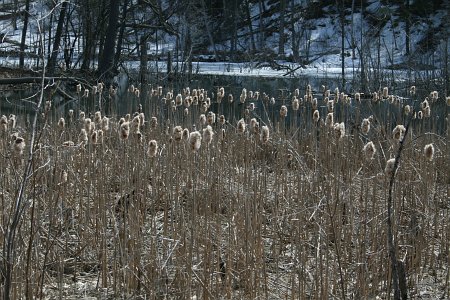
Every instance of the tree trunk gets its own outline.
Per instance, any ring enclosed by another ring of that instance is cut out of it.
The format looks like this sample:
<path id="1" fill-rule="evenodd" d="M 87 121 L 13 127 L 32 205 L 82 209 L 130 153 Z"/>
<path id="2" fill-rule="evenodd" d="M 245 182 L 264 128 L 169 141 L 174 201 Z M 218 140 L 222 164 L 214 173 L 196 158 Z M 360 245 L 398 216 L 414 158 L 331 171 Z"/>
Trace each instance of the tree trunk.
<path id="1" fill-rule="evenodd" d="M 280 58 L 284 58 L 285 56 L 285 44 L 284 39 L 285 21 L 286 1 L 287 0 L 280 0 L 280 7 L 279 26 L 279 41 L 278 54 Z"/>
<path id="2" fill-rule="evenodd" d="M 53 47 L 53 50 L 51 54 L 48 66 L 48 72 L 51 76 L 54 73 L 56 65 L 57 58 L 59 51 L 60 44 L 62 35 L 65 18 L 68 2 L 69 1 L 64 1 L 61 5 L 60 13 L 56 31 L 55 36 Z"/>
<path id="3" fill-rule="evenodd" d="M 259 48 L 261 51 L 264 47 L 264 30 L 263 13 L 265 10 L 264 2 L 261 0 L 259 0 L 259 29 L 258 27 L 259 35 L 258 33 L 259 41 L 258 39 Z"/>
<path id="4" fill-rule="evenodd" d="M 24 67 L 24 58 L 25 52 L 24 54 L 25 48 L 26 37 L 27 31 L 29 18 L 29 14 L 30 0 L 26 0 L 25 7 L 24 25 L 22 29 L 22 34 L 21 39 L 20 50 L 19 67 L 22 68 Z"/>
<path id="5" fill-rule="evenodd" d="M 341 33 L 341 65 L 342 87 L 342 91 L 345 91 L 346 82 L 345 77 L 345 7 L 344 0 L 342 0 L 342 2 L 340 6 L 340 13 Z"/>
<path id="6" fill-rule="evenodd" d="M 245 1 L 246 8 L 247 24 L 247 25 L 249 29 L 251 44 L 251 49 L 253 52 L 256 48 L 255 40 L 254 35 L 253 29 L 251 16 L 250 11 L 250 7 L 249 0 Z"/>
<path id="7" fill-rule="evenodd" d="M 295 62 L 299 62 L 299 39 L 298 39 L 296 30 L 295 25 L 297 18 L 293 17 L 295 16 L 295 12 L 296 10 L 294 1 L 291 1 L 291 10 L 290 8 L 291 14 L 291 23 L 290 21 L 291 29 L 291 38 L 292 48 L 293 58 Z"/>
<path id="8" fill-rule="evenodd" d="M 120 59 L 122 47 L 123 39 L 125 28 L 127 11 L 128 11 L 129 0 L 125 0 L 122 9 L 122 21 L 120 27 L 119 33 L 117 41 L 117 48 L 116 50 L 114 62 L 115 62 L 115 67 L 117 67 L 117 65 Z"/>
<path id="9" fill-rule="evenodd" d="M 405 24 L 405 55 L 408 56 L 409 56 L 410 52 L 410 34 L 411 20 L 410 15 L 409 0 L 406 0 L 405 9 L 405 19 L 406 17 Z"/>
<path id="10" fill-rule="evenodd" d="M 107 83 L 111 80 L 114 74 L 114 58 L 117 33 L 118 26 L 119 12 L 119 7 L 120 1 L 114 0 L 110 0 L 109 5 L 110 12 L 109 13 L 109 20 L 107 29 L 105 39 L 104 45 L 98 69 L 99 76 L 104 78 Z"/>

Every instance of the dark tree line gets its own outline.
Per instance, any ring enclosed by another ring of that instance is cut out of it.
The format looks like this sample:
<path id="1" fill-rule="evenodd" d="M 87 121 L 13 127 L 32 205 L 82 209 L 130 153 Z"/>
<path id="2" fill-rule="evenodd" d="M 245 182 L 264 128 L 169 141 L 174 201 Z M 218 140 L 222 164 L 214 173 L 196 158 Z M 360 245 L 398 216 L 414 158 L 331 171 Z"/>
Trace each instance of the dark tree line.
<path id="1" fill-rule="evenodd" d="M 391 25 L 401 31 L 392 33 L 404 37 L 404 55 L 408 57 L 435 49 L 449 35 L 444 24 L 439 28 L 430 27 L 429 32 L 415 45 L 411 45 L 411 25 L 417 22 L 430 22 L 429 18 L 439 9 L 444 10 L 448 4 L 443 0 L 424 1 L 410 0 L 380 0 L 381 9 L 374 11 L 367 8 L 373 1 L 357 0 L 314 1 L 308 0 L 135 0 L 78 0 L 57 2 L 48 1 L 47 6 L 51 12 L 45 34 L 50 73 L 55 72 L 57 66 L 63 64 L 65 69 L 77 68 L 86 71 L 95 70 L 98 78 L 111 78 L 124 60 L 134 58 L 146 66 L 148 59 L 167 60 L 169 56 L 182 67 L 177 70 L 192 71 L 192 59 L 207 59 L 219 61 L 254 61 L 267 62 L 276 67 L 276 61 L 282 59 L 305 65 L 320 59 L 323 55 L 339 51 L 342 63 L 342 79 L 345 86 L 344 67 L 350 58 L 360 60 L 361 86 L 366 84 L 368 69 L 380 68 L 380 51 L 388 46 L 383 44 L 381 33 L 384 26 Z M 334 44 L 326 40 L 312 41 L 311 34 L 319 25 L 313 21 L 325 17 L 330 17 L 335 29 Z M 22 66 L 26 43 L 30 0 L 22 0 L 14 7 L 25 12 L 17 15 L 25 20 L 20 50 Z M 357 13 L 363 17 L 355 19 Z M 322 51 L 317 51 L 318 46 L 322 47 Z M 151 44 L 157 49 L 149 49 Z"/>

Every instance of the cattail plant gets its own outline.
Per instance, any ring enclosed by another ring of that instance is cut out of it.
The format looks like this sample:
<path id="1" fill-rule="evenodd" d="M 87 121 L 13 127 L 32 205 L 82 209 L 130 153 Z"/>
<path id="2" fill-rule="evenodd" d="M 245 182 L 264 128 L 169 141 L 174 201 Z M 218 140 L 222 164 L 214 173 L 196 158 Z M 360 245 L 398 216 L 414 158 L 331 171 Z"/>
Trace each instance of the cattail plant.
<path id="1" fill-rule="evenodd" d="M 391 178 L 394 172 L 395 158 L 391 158 L 386 162 L 385 171 L 384 169 L 385 174 L 388 179 Z"/>
<path id="2" fill-rule="evenodd" d="M 332 100 L 328 100 L 327 103 L 327 109 L 329 113 L 332 113 L 334 110 L 334 100 L 330 99 Z"/>
<path id="3" fill-rule="evenodd" d="M 6 132 L 8 129 L 8 120 L 6 116 L 5 115 L 1 115 L 3 116 L 0 119 L 0 131 L 2 132 Z"/>
<path id="4" fill-rule="evenodd" d="M 18 136 L 14 138 L 13 143 L 13 152 L 15 156 L 20 156 L 22 155 L 26 145 L 25 142 L 24 138 Z"/>
<path id="5" fill-rule="evenodd" d="M 81 93 L 82 89 L 82 85 L 81 84 L 77 84 L 76 87 L 76 93 L 79 94 Z"/>
<path id="6" fill-rule="evenodd" d="M 358 92 L 356 92 L 354 96 L 355 101 L 357 102 L 361 102 L 361 94 Z"/>
<path id="7" fill-rule="evenodd" d="M 416 92 L 416 86 L 411 86 L 410 89 L 410 95 L 415 96 Z"/>
<path id="8" fill-rule="evenodd" d="M 175 99 L 175 105 L 177 106 L 181 106 L 183 102 L 182 96 L 181 94 L 177 94 L 176 98 Z"/>
<path id="9" fill-rule="evenodd" d="M 101 123 L 101 127 L 104 132 L 107 132 L 109 129 L 109 118 L 105 116 L 102 119 Z"/>
<path id="10" fill-rule="evenodd" d="M 376 149 L 374 143 L 371 141 L 370 141 L 364 145 L 363 149 L 364 155 L 367 160 L 372 160 L 374 157 L 376 153 Z"/>
<path id="11" fill-rule="evenodd" d="M 313 110 L 317 110 L 318 105 L 318 101 L 317 98 L 313 98 L 311 102 L 311 105 Z"/>
<path id="12" fill-rule="evenodd" d="M 101 129 L 99 129 L 95 132 L 97 132 L 97 143 L 99 144 L 103 144 L 104 138 L 104 131 Z"/>
<path id="13" fill-rule="evenodd" d="M 266 144 L 269 140 L 270 134 L 268 126 L 264 125 L 263 127 L 262 125 L 260 139 L 263 144 Z"/>
<path id="14" fill-rule="evenodd" d="M 90 138 L 91 144 L 95 144 L 94 145 L 98 143 L 98 134 L 96 130 L 94 130 L 93 132 L 92 130 L 91 136 L 91 140 Z"/>
<path id="15" fill-rule="evenodd" d="M 207 146 L 209 146 L 213 139 L 214 133 L 212 127 L 209 125 L 207 125 L 207 127 L 203 129 L 203 137 L 202 137 L 204 142 L 205 142 Z"/>
<path id="16" fill-rule="evenodd" d="M 89 89 L 86 88 L 84 91 L 82 98 L 83 97 L 84 98 L 88 98 L 89 96 Z"/>
<path id="17" fill-rule="evenodd" d="M 86 118 L 84 122 L 84 127 L 86 131 L 86 132 L 91 133 L 94 129 L 95 131 L 95 125 L 91 120 L 90 118 Z"/>
<path id="18" fill-rule="evenodd" d="M 94 117 L 94 123 L 98 126 L 100 126 L 102 121 L 102 118 L 101 113 L 102 112 L 99 111 L 95 112 Z"/>
<path id="19" fill-rule="evenodd" d="M 377 102 L 379 101 L 379 96 L 377 92 L 373 92 L 372 95 L 372 102 L 376 103 Z"/>
<path id="20" fill-rule="evenodd" d="M 88 136 L 87 131 L 83 128 L 82 128 L 78 137 L 78 142 L 79 144 L 86 145 L 88 142 Z"/>
<path id="21" fill-rule="evenodd" d="M 215 113 L 214 113 L 211 111 L 209 111 L 207 115 L 207 121 L 208 125 L 212 125 L 214 124 L 216 120 L 216 116 Z"/>
<path id="22" fill-rule="evenodd" d="M 313 115 L 313 121 L 316 125 L 317 123 L 320 119 L 320 114 L 318 110 L 316 110 L 318 109 L 314 110 Z"/>
<path id="23" fill-rule="evenodd" d="M 345 126 L 344 122 L 340 122 L 342 123 L 335 123 L 334 126 L 335 133 L 337 138 L 342 139 L 345 135 Z"/>
<path id="24" fill-rule="evenodd" d="M 288 113 L 287 107 L 284 105 L 282 105 L 280 109 L 280 115 L 283 119 L 284 118 L 287 116 L 287 111 Z"/>
<path id="25" fill-rule="evenodd" d="M 247 97 L 247 90 L 244 88 L 243 87 L 240 97 L 240 103 L 244 103 L 246 101 Z"/>
<path id="26" fill-rule="evenodd" d="M 404 113 L 405 115 L 409 115 L 411 113 L 411 109 L 410 105 L 405 105 L 404 108 Z"/>
<path id="27" fill-rule="evenodd" d="M 12 130 L 13 129 L 16 127 L 16 116 L 14 114 L 10 114 L 8 122 L 9 122 L 9 126 Z"/>
<path id="28" fill-rule="evenodd" d="M 199 122 L 203 127 L 206 123 L 206 118 L 205 114 L 201 114 L 199 117 Z"/>
<path id="29" fill-rule="evenodd" d="M 131 124 L 131 130 L 134 134 L 135 133 L 139 132 L 140 128 L 140 120 L 141 120 L 139 116 L 140 115 L 137 115 L 132 119 Z"/>
<path id="30" fill-rule="evenodd" d="M 79 120 L 83 125 L 85 121 L 85 112 L 81 111 L 80 110 L 79 116 Z"/>
<path id="31" fill-rule="evenodd" d="M 271 97 L 269 102 L 271 105 L 275 105 L 276 101 L 274 97 Z"/>
<path id="32" fill-rule="evenodd" d="M 393 133 L 393 138 L 398 141 L 400 141 L 402 140 L 406 129 L 405 128 L 403 125 L 397 125 L 393 130 L 392 135 Z"/>
<path id="33" fill-rule="evenodd" d="M 147 155 L 150 157 L 156 157 L 158 150 L 158 145 L 156 140 L 150 140 L 150 141 L 148 145 Z"/>
<path id="34" fill-rule="evenodd" d="M 183 128 L 182 134 L 182 138 L 184 141 L 188 141 L 189 139 L 189 133 L 190 135 L 189 129 L 185 128 L 184 130 Z"/>
<path id="35" fill-rule="evenodd" d="M 417 113 L 417 117 L 420 121 L 423 117 L 423 112 L 422 111 L 418 111 Z"/>
<path id="36" fill-rule="evenodd" d="M 255 119 L 257 118 L 252 118 L 250 121 L 250 131 L 255 135 L 259 135 L 260 131 L 260 127 L 259 122 Z"/>
<path id="37" fill-rule="evenodd" d="M 229 103 L 233 103 L 234 99 L 233 95 L 231 94 L 229 94 L 228 97 L 228 101 Z"/>
<path id="38" fill-rule="evenodd" d="M 334 124 L 334 116 L 332 112 L 329 112 L 326 117 L 325 122 L 325 124 L 326 126 L 331 128 Z"/>
<path id="39" fill-rule="evenodd" d="M 426 106 L 422 111 L 423 111 L 423 117 L 428 118 L 431 116 L 431 110 L 430 106 Z"/>
<path id="40" fill-rule="evenodd" d="M 364 118 L 361 125 L 361 132 L 366 135 L 367 135 L 370 130 L 370 120 L 368 118 Z"/>
<path id="41" fill-rule="evenodd" d="M 432 161 L 434 157 L 434 154 L 435 150 L 433 144 L 427 144 L 426 146 L 425 144 L 424 150 L 423 152 L 425 157 L 428 161 Z"/>
<path id="42" fill-rule="evenodd" d="M 152 129 L 156 129 L 158 125 L 158 121 L 156 117 L 152 117 L 150 120 L 150 126 Z"/>
<path id="43" fill-rule="evenodd" d="M 195 131 L 190 133 L 188 142 L 191 150 L 194 152 L 198 151 L 200 149 L 202 138 L 201 134 L 197 131 Z"/>
<path id="44" fill-rule="evenodd" d="M 64 129 L 65 127 L 65 120 L 62 116 L 58 121 L 58 126 L 60 129 Z"/>
<path id="45" fill-rule="evenodd" d="M 241 134 L 243 134 L 245 132 L 246 126 L 244 119 L 240 119 L 238 122 L 237 127 L 237 132 Z"/>
<path id="46" fill-rule="evenodd" d="M 298 98 L 294 97 L 293 101 L 292 102 L 292 107 L 293 111 L 298 111 L 300 106 Z"/>
<path id="47" fill-rule="evenodd" d="M 219 125 L 223 126 L 225 124 L 226 120 L 224 115 L 220 115 L 219 118 Z"/>
<path id="48" fill-rule="evenodd" d="M 173 130 L 173 138 L 175 141 L 180 142 L 182 139 L 182 134 L 183 130 L 181 126 L 175 126 Z"/>
<path id="49" fill-rule="evenodd" d="M 130 132 L 130 126 L 129 122 L 125 121 L 126 122 L 121 123 L 119 129 L 119 136 L 121 140 L 127 140 L 129 136 Z"/>
<path id="50" fill-rule="evenodd" d="M 386 99 L 390 96 L 389 95 L 388 87 L 384 87 L 382 91 L 382 98 Z"/>

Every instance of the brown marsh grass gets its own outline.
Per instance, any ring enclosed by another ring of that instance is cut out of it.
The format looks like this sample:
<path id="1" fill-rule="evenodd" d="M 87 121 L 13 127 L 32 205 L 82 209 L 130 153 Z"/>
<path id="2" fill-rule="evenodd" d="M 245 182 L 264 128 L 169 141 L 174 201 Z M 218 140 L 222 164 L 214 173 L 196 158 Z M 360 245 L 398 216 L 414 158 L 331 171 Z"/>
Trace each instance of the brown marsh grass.
<path id="1" fill-rule="evenodd" d="M 1 118 L 0 234 L 4 242 L 4 229 L 8 226 L 24 161 L 23 148 L 33 146 L 35 150 L 32 173 L 26 191 L 26 202 L 17 236 L 12 292 L 13 299 L 77 298 L 81 297 L 155 299 L 384 299 L 392 297 L 391 276 L 386 233 L 386 208 L 389 180 L 385 173 L 393 172 L 386 164 L 396 153 L 406 114 L 411 114 L 414 104 L 390 102 L 387 87 L 371 99 L 357 99 L 355 115 L 348 109 L 353 99 L 338 91 L 314 95 L 309 85 L 303 98 L 298 90 L 293 91 L 293 107 L 283 105 L 280 111 L 272 113 L 275 98 L 244 89 L 238 101 L 244 104 L 255 103 L 250 109 L 224 109 L 233 101 L 221 101 L 228 92 L 219 88 L 220 107 L 213 112 L 211 103 L 217 101 L 200 88 L 176 92 L 155 88 L 145 97 L 133 88 L 132 95 L 147 107 L 145 114 L 133 116 L 131 104 L 128 116 L 106 115 L 94 111 L 76 112 L 51 117 L 49 109 L 43 113 L 37 143 L 29 146 L 27 129 L 20 114 L 12 121 L 6 116 Z M 415 118 L 406 139 L 393 191 L 393 228 L 397 257 L 404 263 L 409 297 L 416 299 L 449 297 L 450 189 L 448 132 L 438 135 L 428 112 L 439 99 L 422 104 L 423 118 Z M 395 124 L 359 110 L 362 101 L 369 101 L 373 107 L 386 104 L 391 113 L 398 111 L 399 123 Z M 299 127 L 296 120 L 304 120 Z"/>

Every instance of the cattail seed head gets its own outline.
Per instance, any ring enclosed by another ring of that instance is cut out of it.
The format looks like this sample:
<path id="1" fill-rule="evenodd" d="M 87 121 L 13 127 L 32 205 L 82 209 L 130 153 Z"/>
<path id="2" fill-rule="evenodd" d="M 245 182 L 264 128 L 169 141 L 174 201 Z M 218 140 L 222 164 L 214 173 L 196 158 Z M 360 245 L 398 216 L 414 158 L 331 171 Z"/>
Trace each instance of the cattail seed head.
<path id="1" fill-rule="evenodd" d="M 100 94 L 102 93 L 104 88 L 104 84 L 101 82 L 100 81 L 97 85 L 97 89 L 99 94 Z"/>
<path id="2" fill-rule="evenodd" d="M 123 118 L 120 118 L 118 122 L 119 126 L 126 122 L 125 118 L 121 117 Z"/>
<path id="3" fill-rule="evenodd" d="M 428 118 L 431 116 L 431 110 L 430 106 L 428 106 L 424 108 L 423 111 L 423 117 Z"/>
<path id="4" fill-rule="evenodd" d="M 361 94 L 358 92 L 356 92 L 354 96 L 356 102 L 360 102 L 361 100 Z"/>
<path id="5" fill-rule="evenodd" d="M 134 93 L 135 97 L 140 98 L 140 90 L 137 88 L 135 88 Z"/>
<path id="6" fill-rule="evenodd" d="M 82 128 L 78 137 L 78 141 L 81 145 L 82 144 L 86 145 L 88 142 L 88 135 L 85 129 L 83 127 L 83 130 Z"/>
<path id="7" fill-rule="evenodd" d="M 182 96 L 181 94 L 177 94 L 176 99 L 175 97 L 175 102 L 176 106 L 181 106 L 183 102 L 182 101 Z"/>
<path id="8" fill-rule="evenodd" d="M 140 119 L 138 115 L 134 117 L 131 122 L 131 128 L 133 133 L 137 133 L 139 131 L 141 123 L 140 125 Z"/>
<path id="9" fill-rule="evenodd" d="M 293 101 L 292 102 L 292 107 L 293 111 L 298 111 L 299 109 L 300 104 L 298 98 L 294 97 Z"/>
<path id="10" fill-rule="evenodd" d="M 316 109 L 313 113 L 313 119 L 314 123 L 317 123 L 320 119 L 320 114 L 318 110 Z"/>
<path id="11" fill-rule="evenodd" d="M 158 121 L 156 117 L 152 117 L 150 121 L 150 125 L 152 129 L 155 129 L 158 125 Z"/>
<path id="12" fill-rule="evenodd" d="M 397 125 L 393 130 L 392 135 L 393 133 L 393 138 L 398 141 L 401 141 L 403 139 L 405 131 L 406 131 L 405 127 L 402 125 Z"/>
<path id="13" fill-rule="evenodd" d="M 371 141 L 364 145 L 363 150 L 365 157 L 367 160 L 371 160 L 373 159 L 376 152 L 376 148 L 373 142 Z"/>
<path id="14" fill-rule="evenodd" d="M 410 89 L 410 93 L 413 97 L 416 93 L 416 86 L 411 86 Z"/>
<path id="15" fill-rule="evenodd" d="M 69 120 L 72 120 L 73 118 L 74 113 L 73 109 L 70 109 L 68 112 Z"/>
<path id="16" fill-rule="evenodd" d="M 95 112 L 94 117 L 94 121 L 96 125 L 100 125 L 102 120 L 101 112 L 100 111 L 96 111 L 98 112 Z"/>
<path id="17" fill-rule="evenodd" d="M 204 129 L 203 130 L 203 141 L 207 144 L 205 145 L 209 146 L 213 139 L 214 133 L 212 127 L 210 125 L 206 125 L 208 126 Z"/>
<path id="18" fill-rule="evenodd" d="M 275 105 L 276 101 L 274 97 L 271 97 L 270 99 L 270 103 L 271 105 Z"/>
<path id="19" fill-rule="evenodd" d="M 81 84 L 77 84 L 76 87 L 76 93 L 79 94 L 80 94 L 82 89 L 82 85 Z"/>
<path id="20" fill-rule="evenodd" d="M 202 138 L 201 134 L 197 131 L 195 131 L 190 133 L 188 142 L 191 150 L 194 152 L 198 151 L 200 149 Z"/>
<path id="21" fill-rule="evenodd" d="M 68 178 L 68 174 L 66 170 L 63 170 L 61 174 L 61 179 L 60 184 L 63 184 L 67 182 Z"/>
<path id="22" fill-rule="evenodd" d="M 300 96 L 300 92 L 298 88 L 294 90 L 294 97 L 298 98 Z"/>
<path id="23" fill-rule="evenodd" d="M 219 118 L 219 124 L 222 126 L 225 124 L 226 120 L 224 115 L 220 115 Z"/>
<path id="24" fill-rule="evenodd" d="M 427 98 L 422 102 L 421 102 L 420 106 L 423 111 L 426 107 L 430 106 L 429 105 L 428 98 Z"/>
<path id="25" fill-rule="evenodd" d="M 327 103 L 327 109 L 329 113 L 330 113 L 334 111 L 334 100 L 330 99 L 332 100 L 328 100 Z"/>
<path id="26" fill-rule="evenodd" d="M 424 150 L 423 152 L 425 157 L 428 161 L 432 161 L 434 157 L 434 154 L 435 150 L 433 144 L 427 144 L 426 146 L 425 144 Z"/>
<path id="27" fill-rule="evenodd" d="M 337 138 L 342 139 L 345 135 L 345 126 L 344 122 L 340 122 L 342 123 L 336 123 L 334 124 L 334 128 L 336 135 Z"/>
<path id="28" fill-rule="evenodd" d="M 241 119 L 238 121 L 237 128 L 238 133 L 242 133 L 241 134 L 245 132 L 246 126 L 244 119 Z"/>
<path id="29" fill-rule="evenodd" d="M 89 89 L 85 89 L 83 94 L 83 98 L 88 98 L 89 96 Z"/>
<path id="30" fill-rule="evenodd" d="M 25 142 L 24 138 L 20 137 L 16 137 L 14 141 L 13 142 L 13 150 L 15 155 L 18 156 L 22 155 L 26 145 Z"/>
<path id="31" fill-rule="evenodd" d="M 361 129 L 362 133 L 366 135 L 367 135 L 370 130 L 370 120 L 368 118 L 364 118 L 362 122 Z"/>
<path id="32" fill-rule="evenodd" d="M 384 169 L 386 177 L 391 178 L 393 175 L 394 174 L 395 158 L 391 158 L 386 162 L 385 171 Z"/>
<path id="33" fill-rule="evenodd" d="M 58 126 L 60 129 L 64 129 L 65 127 L 65 119 L 62 117 L 61 117 L 58 122 Z"/>
<path id="34" fill-rule="evenodd" d="M 212 125 L 214 124 L 216 120 L 216 117 L 215 112 L 214 114 L 211 110 L 209 113 L 208 111 L 207 117 L 207 121 L 208 125 Z"/>
<path id="35" fill-rule="evenodd" d="M 86 118 L 84 123 L 84 127 L 86 131 L 86 132 L 90 133 L 95 129 L 95 125 L 91 120 L 90 118 Z"/>
<path id="36" fill-rule="evenodd" d="M 288 113 L 287 107 L 284 105 L 282 105 L 280 111 L 280 116 L 284 118 L 287 116 L 287 111 Z"/>
<path id="37" fill-rule="evenodd" d="M 8 120 L 6 116 L 5 115 L 1 115 L 3 116 L 0 119 L 0 128 L 1 132 L 6 132 L 8 129 Z"/>
<path id="38" fill-rule="evenodd" d="M 411 113 L 411 109 L 410 105 L 405 105 L 404 109 L 404 113 L 405 115 L 409 115 Z"/>
<path id="39" fill-rule="evenodd" d="M 422 111 L 418 111 L 417 116 L 417 117 L 420 121 L 423 117 L 423 112 Z"/>
<path id="40" fill-rule="evenodd" d="M 102 129 L 100 129 L 96 131 L 97 133 L 97 141 L 99 144 L 103 144 L 104 138 L 104 133 Z"/>
<path id="41" fill-rule="evenodd" d="M 313 111 L 314 110 L 316 110 L 318 106 L 318 102 L 317 98 L 313 98 L 311 103 Z"/>
<path id="42" fill-rule="evenodd" d="M 257 118 L 252 118 L 250 121 L 249 126 L 250 124 L 250 130 L 253 134 L 258 135 L 260 130 L 258 129 L 260 129 L 259 122 L 255 119 Z"/>
<path id="43" fill-rule="evenodd" d="M 182 134 L 183 130 L 181 126 L 175 126 L 173 130 L 173 139 L 178 142 L 182 140 Z"/>
<path id="44" fill-rule="evenodd" d="M 332 112 L 329 112 L 326 117 L 325 121 L 325 125 L 331 128 L 333 126 L 334 122 L 334 117 Z"/>
<path id="45" fill-rule="evenodd" d="M 218 137 L 219 141 L 224 141 L 226 136 L 226 132 L 224 128 L 222 128 L 219 132 L 219 133 Z"/>
<path id="46" fill-rule="evenodd" d="M 96 130 L 94 130 L 91 135 L 91 144 L 95 144 L 94 145 L 98 143 L 98 134 Z"/>
<path id="47" fill-rule="evenodd" d="M 228 97 L 228 101 L 229 103 L 233 103 L 234 99 L 233 95 L 231 94 L 229 94 Z"/>
<path id="48" fill-rule="evenodd" d="M 105 116 L 102 119 L 101 126 L 103 131 L 106 132 L 109 130 L 109 118 Z"/>
<path id="49" fill-rule="evenodd" d="M 80 111 L 79 116 L 79 121 L 84 124 L 85 120 L 85 113 L 82 111 Z"/>
<path id="50" fill-rule="evenodd" d="M 379 101 L 379 97 L 377 92 L 373 92 L 372 97 L 372 101 L 376 103 L 377 102 Z"/>
<path id="51" fill-rule="evenodd" d="M 189 137 L 189 129 L 185 128 L 184 130 L 183 128 L 182 135 L 182 139 L 186 141 L 188 141 Z"/>
<path id="52" fill-rule="evenodd" d="M 206 116 L 203 114 L 201 114 L 199 118 L 199 121 L 202 126 L 206 124 Z"/>
<path id="53" fill-rule="evenodd" d="M 130 132 L 130 126 L 129 122 L 126 121 L 121 124 L 120 125 L 120 139 L 123 140 L 127 140 L 129 136 Z"/>
<path id="54" fill-rule="evenodd" d="M 98 88 L 95 84 L 92 88 L 92 93 L 93 95 L 97 94 L 98 90 Z"/>
<path id="55" fill-rule="evenodd" d="M 382 97 L 386 99 L 386 97 L 387 99 L 389 95 L 388 91 L 388 87 L 384 87 L 382 93 Z"/>
<path id="56" fill-rule="evenodd" d="M 263 127 L 262 125 L 260 139 L 263 144 L 266 144 L 269 140 L 270 134 L 268 126 L 264 125 Z"/>
<path id="57" fill-rule="evenodd" d="M 9 122 L 9 127 L 13 129 L 16 127 L 16 116 L 14 114 L 10 114 L 8 122 Z"/>
<path id="58" fill-rule="evenodd" d="M 156 157 L 157 155 L 158 149 L 158 145 L 156 140 L 150 140 L 149 144 L 148 145 L 147 155 L 150 157 Z"/>

